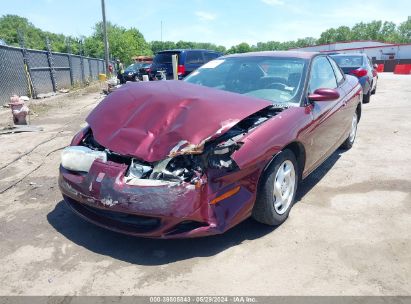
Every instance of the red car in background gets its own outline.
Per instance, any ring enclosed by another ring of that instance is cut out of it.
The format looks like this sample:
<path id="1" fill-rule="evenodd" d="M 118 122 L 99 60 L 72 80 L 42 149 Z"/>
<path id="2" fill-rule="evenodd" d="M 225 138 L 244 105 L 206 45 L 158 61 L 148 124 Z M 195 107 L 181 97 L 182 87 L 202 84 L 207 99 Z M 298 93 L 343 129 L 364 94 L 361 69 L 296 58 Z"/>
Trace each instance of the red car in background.
<path id="1" fill-rule="evenodd" d="M 168 81 L 129 83 L 108 96 L 87 117 L 88 126 L 74 137 L 70 146 L 63 151 L 60 169 L 59 184 L 65 200 L 74 211 L 92 223 L 116 231 L 137 236 L 156 238 L 176 238 L 205 236 L 224 232 L 251 216 L 258 221 L 270 225 L 280 225 L 286 220 L 292 207 L 299 182 L 306 177 L 339 147 L 350 148 L 355 140 L 358 122 L 361 116 L 361 87 L 355 77 L 344 74 L 333 60 L 326 55 L 304 52 L 262 52 L 225 56 L 209 62 L 194 72 L 183 81 Z"/>

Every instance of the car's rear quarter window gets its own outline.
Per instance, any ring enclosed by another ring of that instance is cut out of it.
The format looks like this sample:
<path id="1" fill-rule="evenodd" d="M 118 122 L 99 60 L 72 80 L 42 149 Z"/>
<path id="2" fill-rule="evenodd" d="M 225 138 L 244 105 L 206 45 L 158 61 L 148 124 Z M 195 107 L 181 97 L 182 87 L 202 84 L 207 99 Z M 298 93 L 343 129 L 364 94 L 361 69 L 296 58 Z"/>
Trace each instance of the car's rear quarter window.
<path id="1" fill-rule="evenodd" d="M 186 55 L 186 59 L 185 63 L 188 64 L 203 64 L 204 62 L 204 60 L 203 55 L 201 51 L 187 51 Z"/>
<path id="2" fill-rule="evenodd" d="M 175 54 L 179 55 L 181 53 L 179 52 L 161 52 L 156 55 L 153 61 L 157 64 L 171 64 L 172 62 L 172 55 Z"/>
<path id="3" fill-rule="evenodd" d="M 217 58 L 221 56 L 217 53 L 211 52 L 204 52 L 204 56 L 205 62 L 207 62 Z"/>

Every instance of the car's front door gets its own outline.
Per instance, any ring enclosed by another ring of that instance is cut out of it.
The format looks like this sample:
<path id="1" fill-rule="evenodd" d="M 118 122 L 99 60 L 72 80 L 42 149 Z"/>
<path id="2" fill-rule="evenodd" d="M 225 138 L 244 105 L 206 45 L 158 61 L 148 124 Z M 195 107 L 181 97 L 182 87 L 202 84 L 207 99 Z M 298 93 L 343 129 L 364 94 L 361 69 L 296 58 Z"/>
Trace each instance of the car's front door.
<path id="1" fill-rule="evenodd" d="M 326 56 L 319 56 L 314 58 L 310 70 L 308 87 L 307 91 L 307 95 L 313 93 L 316 89 L 323 88 L 336 89 L 341 96 L 335 100 L 307 103 L 306 110 L 310 112 L 312 118 L 312 122 L 310 126 L 306 131 L 305 137 L 307 141 L 305 144 L 307 152 L 306 167 L 309 172 L 315 168 L 327 157 L 335 150 L 345 131 L 342 127 L 343 119 L 342 114 L 340 110 L 344 107 L 345 99 L 345 91 L 338 85 L 342 82 L 337 81 L 333 68 Z"/>

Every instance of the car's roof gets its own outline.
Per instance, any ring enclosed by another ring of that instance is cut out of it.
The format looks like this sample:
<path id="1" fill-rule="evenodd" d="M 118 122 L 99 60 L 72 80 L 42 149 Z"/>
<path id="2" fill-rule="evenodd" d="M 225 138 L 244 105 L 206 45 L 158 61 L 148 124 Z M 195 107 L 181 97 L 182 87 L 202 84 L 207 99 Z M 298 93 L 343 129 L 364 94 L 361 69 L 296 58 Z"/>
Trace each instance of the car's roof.
<path id="1" fill-rule="evenodd" d="M 224 58 L 241 57 L 274 57 L 293 58 L 310 59 L 316 55 L 320 53 L 316 52 L 312 52 L 294 51 L 262 51 L 260 52 L 252 52 L 236 54 L 228 55 L 224 56 Z"/>

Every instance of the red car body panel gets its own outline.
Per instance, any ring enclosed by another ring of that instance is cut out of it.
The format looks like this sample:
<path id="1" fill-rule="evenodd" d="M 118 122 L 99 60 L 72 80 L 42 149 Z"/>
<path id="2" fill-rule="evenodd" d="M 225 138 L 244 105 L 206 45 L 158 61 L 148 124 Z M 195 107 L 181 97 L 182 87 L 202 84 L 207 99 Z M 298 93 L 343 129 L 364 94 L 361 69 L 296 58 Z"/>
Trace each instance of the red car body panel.
<path id="1" fill-rule="evenodd" d="M 230 173 L 210 168 L 195 185 L 185 182 L 177 185 L 137 186 L 128 185 L 124 180 L 128 165 L 111 162 L 94 161 L 88 173 L 73 172 L 60 167 L 59 186 L 68 205 L 82 217 L 98 225 L 112 230 L 137 236 L 156 238 L 180 238 L 205 236 L 224 232 L 250 216 L 254 205 L 261 174 L 275 156 L 286 147 L 297 144 L 302 147 L 305 156 L 301 164 L 301 177 L 305 177 L 333 153 L 349 134 L 351 119 L 361 101 L 361 87 L 355 77 L 347 76 L 338 88 L 340 98 L 336 100 L 310 103 L 286 109 L 244 135 L 241 147 L 230 156 L 240 168 Z M 154 82 L 156 83 L 127 85 L 108 96 L 89 116 L 88 121 L 96 139 L 100 144 L 118 153 L 143 159 L 148 162 L 166 158 L 177 144 L 184 140 L 197 146 L 206 140 L 211 140 L 227 131 L 228 121 L 238 121 L 266 107 L 269 102 L 262 100 L 179 82 Z M 237 187 L 241 190 L 215 204 L 209 204 L 213 199 Z M 72 145 L 78 145 L 87 128 L 74 138 Z M 151 220 L 154 225 L 141 227 L 137 223 Z M 301 58 L 311 58 L 315 54 L 302 52 Z M 195 223 L 195 227 L 188 229 L 186 223 Z"/>
<path id="2" fill-rule="evenodd" d="M 65 200 L 74 211 L 87 220 L 108 229 L 133 235 L 156 238 L 168 238 L 197 237 L 221 233 L 229 229 L 251 215 L 251 211 L 255 200 L 258 180 L 265 163 L 242 170 L 229 175 L 220 176 L 217 172 L 209 172 L 208 179 L 201 187 L 185 184 L 174 186 L 137 187 L 124 184 L 124 176 L 128 166 L 108 162 L 104 163 L 96 160 L 88 173 L 75 174 L 60 167 L 59 185 Z M 158 219 L 159 223 L 154 227 L 153 231 L 138 228 L 112 220 L 108 217 L 95 212 L 97 209 L 116 213 Z M 223 204 L 209 205 L 210 201 L 214 198 L 235 186 L 241 187 L 239 192 L 225 200 Z M 200 227 L 183 233 L 178 233 L 178 225 L 184 221 L 193 221 L 204 224 Z M 101 172 L 105 173 L 103 180 L 98 183 L 98 177 Z"/>
<path id="3" fill-rule="evenodd" d="M 196 85 L 180 81 L 158 81 L 152 82 L 129 83 L 117 90 L 115 94 L 110 95 L 92 111 L 86 120 L 92 129 L 95 139 L 102 145 L 119 154 L 132 156 L 149 162 L 158 161 L 166 158 L 171 152 L 176 153 L 184 148 L 191 149 L 201 148 L 204 141 L 213 137 L 222 135 L 234 125 L 246 117 L 272 104 L 269 101 Z"/>
<path id="4" fill-rule="evenodd" d="M 305 177 L 327 158 L 345 139 L 349 133 L 350 121 L 359 101 L 361 92 L 359 84 L 355 77 L 347 75 L 346 80 L 338 89 L 340 96 L 339 100 L 323 102 L 319 102 L 301 107 L 292 107 L 282 112 L 268 121 L 261 127 L 256 129 L 248 134 L 243 140 L 245 143 L 240 150 L 236 151 L 232 156 L 240 168 L 251 166 L 261 161 L 270 159 L 286 146 L 294 142 L 301 143 L 305 150 L 306 157 L 302 176 Z M 251 154 L 258 157 L 250 157 Z"/>

